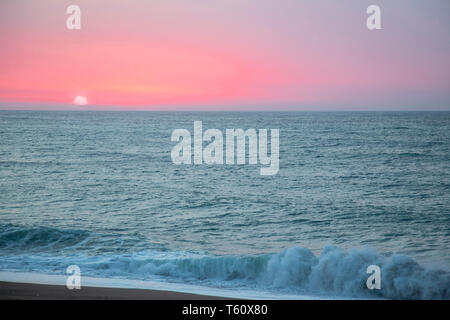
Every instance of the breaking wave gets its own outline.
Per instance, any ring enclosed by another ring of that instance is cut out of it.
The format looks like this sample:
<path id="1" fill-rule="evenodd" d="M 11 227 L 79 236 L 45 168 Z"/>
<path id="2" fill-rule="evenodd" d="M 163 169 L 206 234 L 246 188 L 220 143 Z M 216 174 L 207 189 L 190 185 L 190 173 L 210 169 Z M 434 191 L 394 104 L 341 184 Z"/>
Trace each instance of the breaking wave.
<path id="1" fill-rule="evenodd" d="M 65 231 L 47 228 L 37 228 L 20 230 L 7 228 L 0 231 L 0 270 L 52 273 L 63 273 L 68 265 L 73 264 L 79 265 L 84 275 L 106 277 L 117 277 L 131 279 L 170 281 L 220 287 L 261 289 L 333 297 L 408 299 L 450 299 L 450 271 L 426 269 L 409 256 L 397 254 L 387 257 L 380 254 L 371 248 L 356 248 L 347 250 L 333 246 L 325 246 L 317 257 L 308 248 L 294 247 L 288 248 L 278 253 L 242 256 L 222 256 L 164 250 L 148 250 L 115 254 L 90 254 L 69 249 L 88 238 L 89 234 L 79 230 Z M 381 269 L 381 290 L 367 290 L 366 281 L 370 275 L 366 272 L 368 265 L 378 265 Z M 45 251 L 50 247 L 66 247 L 65 254 Z"/>

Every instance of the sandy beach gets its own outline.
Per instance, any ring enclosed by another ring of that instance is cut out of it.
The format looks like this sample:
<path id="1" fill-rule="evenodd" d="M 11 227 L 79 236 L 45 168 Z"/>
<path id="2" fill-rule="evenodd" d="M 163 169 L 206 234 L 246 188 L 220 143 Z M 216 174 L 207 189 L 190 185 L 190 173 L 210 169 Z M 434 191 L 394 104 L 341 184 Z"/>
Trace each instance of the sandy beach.
<path id="1" fill-rule="evenodd" d="M 83 287 L 79 290 L 68 290 L 65 286 L 59 285 L 34 284 L 30 283 L 5 282 L 0 282 L 0 300 L 25 300 L 29 299 L 36 300 L 223 300 L 228 298 L 210 296 L 160 290 L 138 289 L 110 288 L 98 287 Z"/>

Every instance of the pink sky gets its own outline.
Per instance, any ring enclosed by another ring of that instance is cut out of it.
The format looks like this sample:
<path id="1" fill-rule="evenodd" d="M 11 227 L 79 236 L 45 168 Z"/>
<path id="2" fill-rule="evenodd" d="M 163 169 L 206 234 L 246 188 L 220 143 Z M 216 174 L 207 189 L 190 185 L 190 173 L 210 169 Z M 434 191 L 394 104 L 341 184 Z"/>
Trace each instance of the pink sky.
<path id="1" fill-rule="evenodd" d="M 39 0 L 0 0 L 0 105 L 4 108 L 57 106 L 60 110 L 70 108 L 75 96 L 85 96 L 90 104 L 83 109 L 106 109 L 110 108 L 162 110 L 181 109 L 279 110 L 368 109 L 450 109 L 450 0 L 405 0 L 387 1 L 373 0 L 321 1 L 281 0 L 76 0 L 71 1 Z M 382 9 L 382 30 L 369 31 L 366 27 L 366 7 L 377 3 Z M 81 30 L 67 30 L 65 9 L 73 3 L 81 7 Z"/>

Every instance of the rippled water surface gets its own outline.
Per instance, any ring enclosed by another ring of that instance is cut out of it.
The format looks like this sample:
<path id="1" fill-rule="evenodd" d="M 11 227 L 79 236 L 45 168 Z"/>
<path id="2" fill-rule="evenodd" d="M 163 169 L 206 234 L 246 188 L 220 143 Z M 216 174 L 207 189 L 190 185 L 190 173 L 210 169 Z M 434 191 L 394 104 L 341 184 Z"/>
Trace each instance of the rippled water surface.
<path id="1" fill-rule="evenodd" d="M 283 287 L 297 286 L 303 290 L 332 290 L 321 283 L 326 276 L 325 259 L 336 259 L 336 270 L 342 267 L 340 277 L 353 270 L 360 275 L 365 261 L 395 266 L 419 264 L 429 268 L 450 269 L 450 113 L 446 112 L 297 112 L 286 113 L 204 112 L 52 112 L 0 111 L 0 269 L 53 273 L 60 272 L 67 263 L 78 264 L 93 275 L 144 279 L 155 275 L 164 280 L 205 282 L 209 285 Z M 175 143 L 170 140 L 173 129 L 184 128 L 193 132 L 193 120 L 202 120 L 204 130 L 209 128 L 280 129 L 280 170 L 276 176 L 260 176 L 260 165 L 174 165 L 169 154 Z M 355 295 L 354 288 L 343 284 L 333 293 Z M 443 289 L 434 295 L 448 295 L 449 276 L 443 273 Z M 391 258 L 392 253 L 407 254 L 399 260 Z M 401 294 L 395 292 L 385 296 L 396 297 Z"/>

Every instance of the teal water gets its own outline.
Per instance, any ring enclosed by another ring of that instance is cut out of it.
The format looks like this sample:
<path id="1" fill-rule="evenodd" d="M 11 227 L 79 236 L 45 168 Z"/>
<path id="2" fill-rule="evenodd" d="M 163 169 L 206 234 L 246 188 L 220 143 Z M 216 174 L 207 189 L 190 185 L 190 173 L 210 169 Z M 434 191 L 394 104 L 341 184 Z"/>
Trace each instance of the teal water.
<path id="1" fill-rule="evenodd" d="M 243 288 L 358 297 L 417 298 L 450 298 L 450 112 L 90 112 L 0 111 L 0 271 L 20 271 L 63 274 L 68 264 L 78 264 L 84 275 L 191 283 L 214 287 Z M 184 128 L 193 132 L 194 120 L 201 120 L 205 128 L 280 129 L 280 170 L 276 176 L 260 176 L 259 165 L 173 165 L 170 153 L 175 143 L 170 140 L 173 129 Z M 365 289 L 366 267 L 374 262 L 382 267 L 384 288 L 376 293 Z"/>

